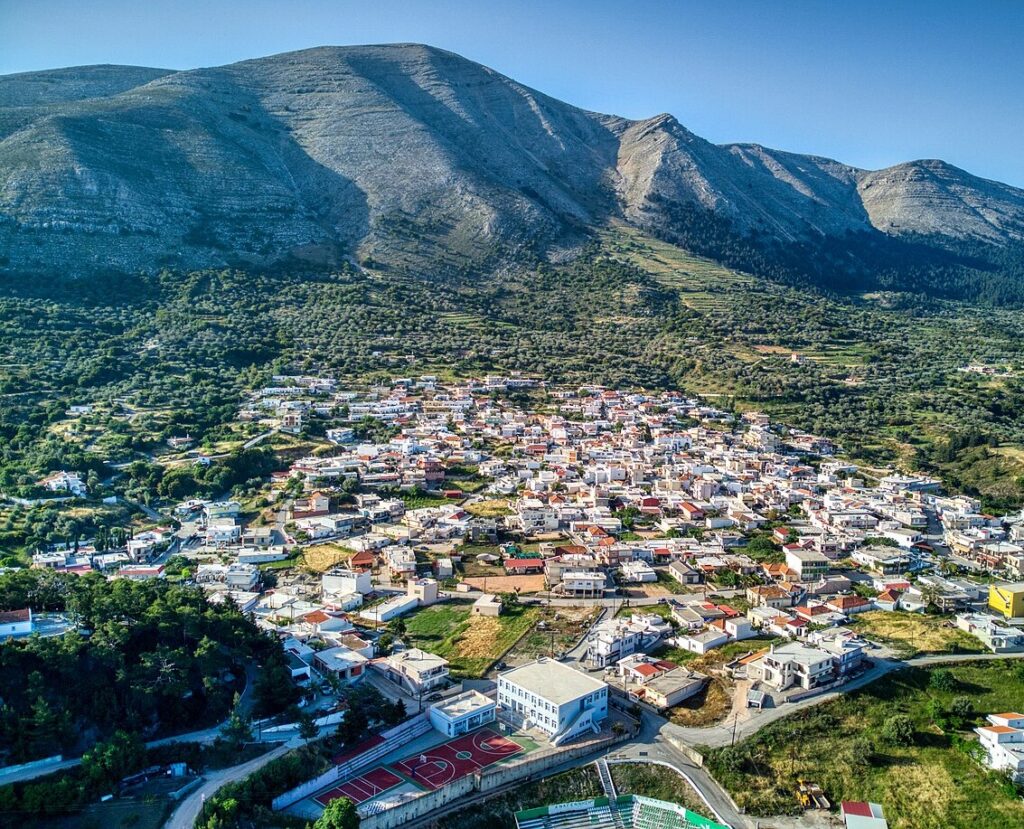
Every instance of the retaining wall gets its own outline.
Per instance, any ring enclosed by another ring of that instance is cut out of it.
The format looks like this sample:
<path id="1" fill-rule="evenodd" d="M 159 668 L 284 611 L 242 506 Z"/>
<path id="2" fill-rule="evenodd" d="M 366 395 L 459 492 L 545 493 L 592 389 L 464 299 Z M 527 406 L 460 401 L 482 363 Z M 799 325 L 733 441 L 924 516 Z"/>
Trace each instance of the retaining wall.
<path id="1" fill-rule="evenodd" d="M 544 772 L 573 760 L 590 755 L 612 745 L 625 741 L 631 735 L 627 734 L 591 740 L 565 749 L 548 751 L 513 763 L 502 763 L 458 780 L 433 792 L 422 795 L 392 808 L 364 817 L 361 821 L 361 829 L 392 829 L 419 819 L 457 799 L 474 792 L 484 793 L 497 790 L 509 784 L 543 776 Z"/>
<path id="2" fill-rule="evenodd" d="M 667 729 L 661 733 L 669 743 L 694 763 L 697 767 L 703 767 L 704 761 L 703 755 L 672 734 Z"/>
<path id="3" fill-rule="evenodd" d="M 55 755 L 50 757 L 40 759 L 18 765 L 0 767 L 0 785 L 2 785 L 3 778 L 14 774 L 33 769 L 39 769 L 58 764 L 63 761 L 62 755 Z"/>

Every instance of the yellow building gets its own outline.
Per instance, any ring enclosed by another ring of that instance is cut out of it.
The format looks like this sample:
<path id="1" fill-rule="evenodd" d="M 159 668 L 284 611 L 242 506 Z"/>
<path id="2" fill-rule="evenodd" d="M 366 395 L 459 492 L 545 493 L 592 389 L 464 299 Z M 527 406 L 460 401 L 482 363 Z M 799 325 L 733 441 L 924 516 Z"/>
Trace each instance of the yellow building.
<path id="1" fill-rule="evenodd" d="M 991 585 L 989 595 L 989 607 L 1007 618 L 1024 617 L 1024 582 L 999 585 Z"/>

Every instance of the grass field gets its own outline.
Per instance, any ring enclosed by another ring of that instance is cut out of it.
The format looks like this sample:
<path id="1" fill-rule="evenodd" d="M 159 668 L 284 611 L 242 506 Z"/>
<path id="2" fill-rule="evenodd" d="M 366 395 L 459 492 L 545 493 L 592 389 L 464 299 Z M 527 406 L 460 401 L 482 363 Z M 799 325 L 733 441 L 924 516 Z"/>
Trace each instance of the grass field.
<path id="1" fill-rule="evenodd" d="M 896 654 L 904 658 L 925 654 L 964 653 L 984 652 L 985 648 L 977 638 L 954 627 L 948 618 L 913 613 L 878 611 L 869 611 L 855 616 L 854 627 L 862 636 L 890 647 Z"/>
<path id="2" fill-rule="evenodd" d="M 406 619 L 406 638 L 412 646 L 421 648 L 449 660 L 451 673 L 457 677 L 480 677 L 524 634 L 535 624 L 539 614 L 539 608 L 517 607 L 497 617 L 473 616 L 470 603 L 448 603 L 425 608 Z"/>
<path id="3" fill-rule="evenodd" d="M 407 510 L 411 510 L 442 506 L 443 505 L 456 503 L 456 500 L 448 499 L 439 494 L 425 492 L 416 494 L 402 491 L 399 496 L 403 502 Z"/>
<path id="4" fill-rule="evenodd" d="M 616 763 L 609 766 L 616 790 L 620 795 L 635 794 L 678 804 L 691 811 L 710 819 L 715 817 L 690 784 L 678 774 L 666 767 L 650 763 Z"/>
<path id="5" fill-rule="evenodd" d="M 983 768 L 968 752 L 975 739 L 970 729 L 988 713 L 1018 709 L 1024 701 L 1024 664 L 1002 660 L 952 666 L 946 669 L 955 679 L 952 687 L 939 689 L 929 680 L 934 670 L 908 669 L 888 675 L 865 688 L 775 722 L 733 748 L 716 749 L 707 753 L 707 767 L 741 805 L 756 816 L 798 811 L 794 791 L 798 777 L 819 783 L 833 804 L 843 800 L 870 800 L 883 804 L 891 829 L 998 829 L 1024 825 L 1024 803 L 1003 778 Z M 881 738 L 883 723 L 897 713 L 911 718 L 915 731 L 911 745 L 892 745 Z M 955 730 L 949 711 L 956 697 L 969 699 L 975 715 Z"/>

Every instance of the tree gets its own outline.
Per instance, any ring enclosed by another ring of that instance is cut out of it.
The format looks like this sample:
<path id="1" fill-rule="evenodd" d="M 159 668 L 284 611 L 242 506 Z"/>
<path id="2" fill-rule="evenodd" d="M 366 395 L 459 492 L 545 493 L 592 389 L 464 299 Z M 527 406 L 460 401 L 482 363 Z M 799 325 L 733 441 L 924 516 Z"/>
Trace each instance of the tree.
<path id="1" fill-rule="evenodd" d="M 312 716 L 308 712 L 303 712 L 299 717 L 299 736 L 306 741 L 314 738 L 318 735 L 319 730 Z"/>
<path id="2" fill-rule="evenodd" d="M 360 822 L 359 815 L 353 802 L 347 798 L 343 797 L 331 801 L 325 808 L 323 813 L 314 825 L 314 829 L 358 829 Z"/>
<path id="3" fill-rule="evenodd" d="M 929 678 L 929 688 L 943 692 L 952 692 L 956 687 L 956 679 L 950 671 L 945 669 L 937 669 L 932 672 Z"/>
<path id="4" fill-rule="evenodd" d="M 882 738 L 888 743 L 895 746 L 906 746 L 913 743 L 915 731 L 913 721 L 906 715 L 898 714 L 885 719 L 881 731 Z"/>
<path id="5" fill-rule="evenodd" d="M 740 581 L 739 575 L 733 570 L 725 569 L 716 576 L 717 581 L 724 586 L 735 587 L 739 585 Z"/>
<path id="6" fill-rule="evenodd" d="M 93 791 L 98 791 L 115 784 L 127 775 L 144 765 L 145 759 L 145 746 L 139 735 L 119 730 L 109 740 L 98 743 L 82 756 L 81 767 L 83 776 L 88 782 Z"/>
<path id="7" fill-rule="evenodd" d="M 369 724 L 368 718 L 362 706 L 354 706 L 347 709 L 343 718 L 339 724 L 337 731 L 338 736 L 346 746 L 362 740 L 366 735 Z"/>
<path id="8" fill-rule="evenodd" d="M 292 680 L 290 670 L 280 649 L 273 651 L 266 659 L 255 684 L 256 708 L 257 713 L 263 715 L 276 714 L 296 703 L 300 696 L 300 691 Z"/>
<path id="9" fill-rule="evenodd" d="M 952 701 L 950 708 L 950 713 L 962 720 L 967 720 L 972 717 L 974 710 L 974 706 L 970 697 L 964 696 L 957 696 Z"/>
<path id="10" fill-rule="evenodd" d="M 221 730 L 221 736 L 231 745 L 238 747 L 252 739 L 252 734 L 250 724 L 237 710 L 237 705 Z"/>

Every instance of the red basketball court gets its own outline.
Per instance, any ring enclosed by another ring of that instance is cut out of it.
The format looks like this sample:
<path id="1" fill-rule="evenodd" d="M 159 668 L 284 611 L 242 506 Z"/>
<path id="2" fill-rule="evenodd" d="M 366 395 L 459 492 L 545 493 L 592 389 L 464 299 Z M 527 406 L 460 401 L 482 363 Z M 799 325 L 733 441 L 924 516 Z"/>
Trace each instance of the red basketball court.
<path id="1" fill-rule="evenodd" d="M 523 751 L 520 745 L 489 729 L 483 729 L 437 746 L 427 749 L 424 753 L 412 756 L 393 764 L 394 768 L 400 771 L 416 783 L 428 789 L 433 790 Z"/>
<path id="2" fill-rule="evenodd" d="M 321 806 L 327 806 L 331 801 L 343 797 L 347 798 L 357 805 L 373 798 L 399 785 L 403 782 L 399 776 L 384 768 L 376 768 L 323 793 L 314 798 Z"/>

